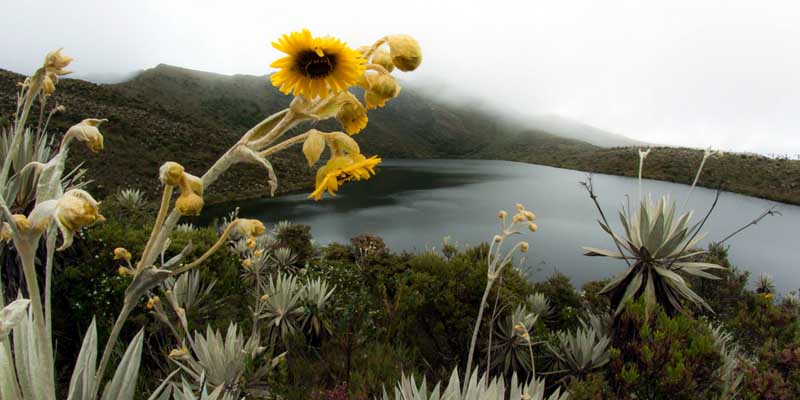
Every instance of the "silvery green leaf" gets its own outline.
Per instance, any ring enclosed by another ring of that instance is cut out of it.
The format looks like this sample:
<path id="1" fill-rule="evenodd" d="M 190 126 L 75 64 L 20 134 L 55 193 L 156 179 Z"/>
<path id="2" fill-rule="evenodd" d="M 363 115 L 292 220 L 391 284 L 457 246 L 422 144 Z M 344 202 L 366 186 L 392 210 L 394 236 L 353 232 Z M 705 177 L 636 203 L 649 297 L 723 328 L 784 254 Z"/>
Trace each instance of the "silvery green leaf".
<path id="1" fill-rule="evenodd" d="M 608 250 L 591 247 L 582 247 L 586 252 L 583 254 L 586 256 L 602 256 L 620 259 L 626 258 L 622 254 Z"/>
<path id="2" fill-rule="evenodd" d="M 123 356 L 110 383 L 107 384 L 103 393 L 102 400 L 133 400 L 135 393 L 138 378 L 141 355 L 143 344 L 143 335 L 144 331 L 141 329 L 131 342 Z"/>
<path id="3" fill-rule="evenodd" d="M 67 400 L 91 400 L 90 398 L 95 386 L 96 365 L 97 351 L 97 337 L 96 322 L 94 317 L 84 337 L 80 351 L 70 381 Z"/>
<path id="4" fill-rule="evenodd" d="M 627 286 L 626 290 L 614 314 L 619 314 L 623 309 L 629 300 L 633 298 L 640 288 L 642 283 L 643 277 L 642 272 L 638 272 L 631 280 Z"/>

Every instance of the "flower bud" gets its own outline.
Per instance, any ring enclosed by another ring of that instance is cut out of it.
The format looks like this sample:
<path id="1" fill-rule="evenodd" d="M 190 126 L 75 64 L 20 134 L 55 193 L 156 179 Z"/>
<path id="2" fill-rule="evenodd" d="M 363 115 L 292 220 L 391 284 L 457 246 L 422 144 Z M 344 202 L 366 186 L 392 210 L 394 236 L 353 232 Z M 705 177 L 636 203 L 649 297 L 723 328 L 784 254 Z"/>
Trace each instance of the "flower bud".
<path id="1" fill-rule="evenodd" d="M 58 201 L 55 213 L 57 223 L 65 237 L 65 244 L 67 244 L 67 236 L 70 236 L 69 241 L 71 243 L 71 235 L 81 228 L 90 226 L 96 223 L 105 221 L 105 219 L 99 212 L 99 203 L 89 193 L 79 189 L 74 189 L 65 193 Z"/>
<path id="2" fill-rule="evenodd" d="M 524 242 L 520 242 L 520 251 L 523 253 L 527 252 L 529 249 L 529 245 L 528 243 L 523 241 Z"/>
<path id="3" fill-rule="evenodd" d="M 413 37 L 406 35 L 392 35 L 387 38 L 390 49 L 390 53 L 393 64 L 399 69 L 406 72 L 415 70 L 421 63 L 422 59 L 421 49 L 419 44 Z"/>
<path id="4" fill-rule="evenodd" d="M 203 207 L 204 203 L 203 198 L 189 190 L 185 191 L 182 191 L 181 195 L 178 198 L 175 203 L 175 209 L 182 215 L 199 215 Z"/>
<path id="5" fill-rule="evenodd" d="M 158 296 L 154 296 L 150 298 L 149 298 L 146 304 L 146 308 L 149 310 L 152 310 L 155 306 L 156 305 L 160 303 L 160 299 Z"/>
<path id="6" fill-rule="evenodd" d="M 164 185 L 176 186 L 180 184 L 183 178 L 184 170 L 183 166 L 175 162 L 168 161 L 161 166 L 159 170 L 159 178 Z"/>
<path id="7" fill-rule="evenodd" d="M 231 223 L 237 224 L 234 228 L 236 232 L 243 236 L 250 237 L 254 237 L 263 235 L 267 231 L 264 225 L 261 221 L 254 219 L 238 219 Z"/>
<path id="8" fill-rule="evenodd" d="M 251 237 L 247 239 L 246 244 L 248 248 L 253 249 L 256 247 L 256 240 L 252 237 Z"/>
<path id="9" fill-rule="evenodd" d="M 502 237 L 499 235 L 495 235 L 493 238 L 494 242 L 498 243 L 502 241 Z"/>
<path id="10" fill-rule="evenodd" d="M 183 360 L 188 358 L 189 354 L 188 349 L 184 346 L 180 347 L 182 348 L 177 348 L 170 351 L 168 358 L 172 359 L 173 360 Z"/>
<path id="11" fill-rule="evenodd" d="M 524 212 L 523 210 L 523 214 L 527 219 L 529 221 L 533 221 L 536 217 L 534 213 L 530 211 L 525 210 Z"/>
<path id="12" fill-rule="evenodd" d="M 371 74 L 366 77 L 369 84 L 369 88 L 365 93 L 365 103 L 367 109 L 374 109 L 378 107 L 383 107 L 387 101 L 392 99 L 398 96 L 401 89 L 400 85 L 396 82 L 395 78 L 390 75 L 380 73 L 376 74 Z"/>
<path id="13" fill-rule="evenodd" d="M 256 257 L 261 257 L 263 255 L 263 251 L 262 249 L 258 249 L 254 251 L 253 254 Z"/>
<path id="14" fill-rule="evenodd" d="M 502 210 L 498 212 L 498 218 L 503 219 L 505 219 L 507 216 L 507 212 L 503 210 Z"/>
<path id="15" fill-rule="evenodd" d="M 382 49 L 378 49 L 373 53 L 371 63 L 380 65 L 389 72 L 393 71 L 395 67 L 392 61 L 391 55 L 386 51 Z"/>
<path id="16" fill-rule="evenodd" d="M 30 229 L 31 225 L 29 221 L 25 215 L 21 214 L 14 214 L 12 216 L 15 224 L 20 231 L 24 231 Z"/>
<path id="17" fill-rule="evenodd" d="M 266 302 L 269 301 L 270 296 L 267 294 L 263 294 L 265 295 L 262 295 L 260 299 L 262 302 Z"/>
<path id="18" fill-rule="evenodd" d="M 132 257 L 131 253 L 124 248 L 120 247 L 118 247 L 113 250 L 114 256 L 114 260 L 123 260 L 130 261 Z"/>
<path id="19" fill-rule="evenodd" d="M 250 258 L 242 260 L 241 265 L 246 269 L 250 269 L 252 266 L 252 262 Z"/>
<path id="20" fill-rule="evenodd" d="M 128 269 L 124 267 L 120 266 L 117 271 L 119 276 L 123 277 L 127 275 L 128 273 Z"/>
<path id="21" fill-rule="evenodd" d="M 529 223 L 528 227 L 531 232 L 535 232 L 538 231 L 538 225 L 532 222 L 530 223 Z"/>
<path id="22" fill-rule="evenodd" d="M 48 96 L 55 92 L 56 87 L 55 86 L 55 81 L 49 76 L 51 75 L 46 75 L 43 80 L 42 85 L 42 93 L 46 96 Z"/>
<path id="23" fill-rule="evenodd" d="M 356 134 L 366 127 L 368 121 L 367 112 L 363 105 L 358 100 L 351 96 L 352 98 L 344 102 L 341 106 L 336 116 L 337 119 L 348 134 L 352 135 Z"/>

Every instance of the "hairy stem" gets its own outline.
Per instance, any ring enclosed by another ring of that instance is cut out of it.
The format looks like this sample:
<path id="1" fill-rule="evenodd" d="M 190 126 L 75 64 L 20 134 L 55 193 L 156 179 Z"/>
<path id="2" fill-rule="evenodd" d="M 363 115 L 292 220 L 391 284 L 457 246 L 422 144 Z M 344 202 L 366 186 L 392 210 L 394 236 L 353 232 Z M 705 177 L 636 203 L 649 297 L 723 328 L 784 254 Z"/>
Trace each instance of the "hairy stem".
<path id="1" fill-rule="evenodd" d="M 224 244 L 232 229 L 236 225 L 238 220 L 236 220 L 228 224 L 228 226 L 223 233 L 219 238 L 215 244 L 210 248 L 200 257 L 194 261 L 174 271 L 174 275 L 178 275 L 189 270 L 190 270 L 203 262 L 220 248 Z"/>
<path id="2" fill-rule="evenodd" d="M 488 279 L 486 287 L 480 303 L 479 311 L 475 326 L 473 331 L 465 372 L 464 387 L 463 391 L 465 392 L 470 379 L 473 356 L 477 341 L 479 331 L 487 300 L 494 282 L 494 279 Z"/>
<path id="3" fill-rule="evenodd" d="M 141 257 L 139 264 L 137 265 L 136 272 L 138 273 L 144 266 L 150 264 L 143 264 L 143 261 L 148 258 L 148 256 L 165 220 L 171 199 L 174 187 L 167 184 L 164 188 L 161 202 L 158 214 L 149 238 Z"/>
<path id="4" fill-rule="evenodd" d="M 104 374 L 109 362 L 113 347 L 116 343 L 120 333 L 121 329 L 134 307 L 133 305 L 126 301 L 125 301 L 121 310 L 116 320 L 105 346 L 100 363 L 95 376 L 95 386 L 92 391 L 92 396 L 88 397 L 93 399 L 97 398 Z"/>

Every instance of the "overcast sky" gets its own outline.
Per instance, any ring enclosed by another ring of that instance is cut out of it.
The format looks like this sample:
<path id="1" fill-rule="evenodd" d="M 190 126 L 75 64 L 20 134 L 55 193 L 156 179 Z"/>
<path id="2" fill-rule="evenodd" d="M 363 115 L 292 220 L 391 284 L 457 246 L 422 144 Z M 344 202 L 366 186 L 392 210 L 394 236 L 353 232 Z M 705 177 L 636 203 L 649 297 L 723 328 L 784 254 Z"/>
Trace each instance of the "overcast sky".
<path id="1" fill-rule="evenodd" d="M 555 114 L 648 142 L 770 153 L 800 154 L 800 3 L 796 1 L 708 1 L 704 0 L 622 1 L 445 1 L 439 0 L 350 2 L 342 0 L 318 1 L 168 1 L 164 0 L 108 1 L 63 1 L 41 0 L 3 2 L 3 40 L 0 44 L 0 67 L 29 74 L 40 64 L 46 51 L 60 47 L 76 60 L 70 68 L 81 74 L 122 73 L 166 63 L 190 68 L 223 73 L 265 74 L 271 72 L 268 66 L 280 54 L 269 46 L 280 34 L 307 27 L 316 35 L 332 34 L 355 46 L 370 43 L 386 33 L 408 33 L 419 39 L 425 58 L 419 70 L 401 77 L 415 84 L 427 85 L 453 99 L 483 99 L 518 115 Z"/>

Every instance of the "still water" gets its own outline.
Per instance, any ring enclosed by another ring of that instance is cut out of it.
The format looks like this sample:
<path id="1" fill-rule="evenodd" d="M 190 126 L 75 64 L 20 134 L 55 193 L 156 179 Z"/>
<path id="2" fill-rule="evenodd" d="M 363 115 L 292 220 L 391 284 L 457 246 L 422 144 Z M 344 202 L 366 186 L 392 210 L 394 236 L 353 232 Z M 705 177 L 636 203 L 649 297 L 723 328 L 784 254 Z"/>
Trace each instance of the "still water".
<path id="1" fill-rule="evenodd" d="M 597 224 L 598 212 L 579 182 L 588 176 L 582 172 L 514 162 L 474 160 L 386 160 L 375 179 L 345 185 L 336 197 L 314 202 L 302 194 L 237 203 L 242 217 L 257 218 L 268 224 L 283 220 L 311 225 L 316 243 L 345 242 L 355 235 L 367 232 L 381 236 L 392 250 L 422 251 L 440 248 L 444 236 L 461 247 L 490 240 L 498 229 L 497 210 L 504 209 L 513 214 L 515 203 L 520 202 L 536 213 L 539 232 L 524 235 L 531 245 L 526 262 L 532 280 L 543 279 L 556 270 L 568 275 L 577 287 L 590 280 L 607 277 L 624 270 L 624 261 L 582 256 L 581 245 L 613 249 L 614 244 Z M 799 247 L 800 207 L 780 204 L 781 216 L 769 217 L 729 240 L 731 260 L 739 268 L 751 271 L 751 284 L 760 273 L 767 272 L 774 277 L 779 291 L 786 292 L 800 287 L 800 261 L 791 253 Z M 706 241 L 720 240 L 776 203 L 751 197 L 725 192 L 703 230 L 708 233 Z M 638 192 L 637 179 L 596 174 L 592 177 L 599 201 L 615 230 L 620 228 L 616 210 L 620 208 L 627 193 L 634 199 Z M 642 190 L 655 196 L 671 194 L 680 206 L 684 202 L 689 186 L 645 179 Z M 695 188 L 686 208 L 695 210 L 695 219 L 699 220 L 711 206 L 715 193 L 712 189 Z M 225 215 L 235 206 L 221 205 L 207 210 L 209 217 Z"/>

